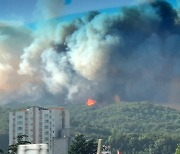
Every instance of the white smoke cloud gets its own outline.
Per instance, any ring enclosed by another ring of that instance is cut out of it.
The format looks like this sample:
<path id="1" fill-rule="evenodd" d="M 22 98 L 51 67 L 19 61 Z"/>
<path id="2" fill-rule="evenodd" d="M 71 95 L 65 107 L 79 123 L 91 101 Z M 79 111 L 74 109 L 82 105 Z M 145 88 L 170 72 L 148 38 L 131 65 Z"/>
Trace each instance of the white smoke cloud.
<path id="1" fill-rule="evenodd" d="M 19 24 L 20 23 L 16 24 L 13 22 L 13 26 L 12 27 L 12 23 L 6 22 L 1 22 L 0 25 L 0 96 L 1 102 L 0 104 L 10 103 L 15 101 L 20 102 L 26 102 L 27 98 L 30 98 L 27 100 L 36 100 L 32 98 L 39 98 L 34 95 L 35 94 L 40 93 L 40 89 L 41 85 L 39 80 L 25 75 L 19 75 L 18 72 L 20 60 L 20 57 L 23 52 L 24 48 L 29 45 L 32 41 L 33 40 L 32 36 L 32 32 L 28 29 Z M 30 88 L 29 84 L 30 85 L 34 85 L 32 87 L 38 86 L 36 85 L 38 84 L 39 89 Z M 31 93 L 34 92 L 34 94 Z"/>
<path id="2" fill-rule="evenodd" d="M 49 42 L 49 40 L 45 38 L 41 38 L 41 37 L 39 38 L 35 38 L 32 44 L 28 47 L 24 48 L 24 53 L 21 57 L 22 61 L 19 67 L 20 67 L 19 72 L 18 70 L 19 74 L 24 74 L 31 75 L 31 77 L 34 73 L 38 73 L 38 67 L 40 60 L 40 56 L 42 52 L 48 44 Z"/>
<path id="3" fill-rule="evenodd" d="M 0 85 L 1 89 L 9 89 L 17 87 L 18 83 L 20 82 L 18 78 L 19 78 L 19 76 L 16 72 L 17 68 L 18 69 L 20 53 L 21 55 L 23 51 L 23 48 L 29 44 L 31 40 L 31 32 L 25 28 L 13 26 L 7 24 L 1 23 L 0 26 L 0 74 L 1 78 Z M 17 81 L 16 83 L 13 83 L 12 76 L 13 74 L 14 80 L 16 77 Z"/>
<path id="4" fill-rule="evenodd" d="M 82 27 L 77 31 L 72 36 L 67 42 L 68 46 L 70 50 L 69 55 L 71 59 L 70 60 L 74 68 L 78 73 L 84 77 L 89 80 L 97 80 L 102 79 L 106 76 L 107 70 L 106 70 L 110 54 L 112 51 L 114 46 L 120 43 L 119 38 L 117 37 L 112 36 L 108 35 L 103 39 L 102 40 L 103 35 L 101 33 L 104 27 L 100 27 L 100 29 L 95 28 L 96 24 L 97 23 L 90 23 Z"/>
<path id="5" fill-rule="evenodd" d="M 52 34 L 47 37 L 40 37 L 44 36 L 42 32 L 41 35 L 36 35 L 35 39 L 31 45 L 24 50 L 24 54 L 21 56 L 22 62 L 21 60 L 20 66 L 19 73 L 34 76 L 40 76 L 46 85 L 49 91 L 54 94 L 62 93 L 62 92 L 67 90 L 67 98 L 70 99 L 75 93 L 79 92 L 79 88 L 89 92 L 90 88 L 84 86 L 88 80 L 94 82 L 100 81 L 106 79 L 108 69 L 106 69 L 109 62 L 110 53 L 113 52 L 120 43 L 120 38 L 115 36 L 105 35 L 103 32 L 104 24 L 106 21 L 106 16 L 100 16 L 92 22 L 85 24 L 77 22 L 67 23 L 61 23 L 57 25 L 55 29 L 51 29 L 50 33 Z M 97 22 L 102 21 L 97 28 Z M 62 48 L 58 49 L 60 45 Z"/>
<path id="6" fill-rule="evenodd" d="M 15 100 L 23 102 L 28 99 L 30 101 L 34 101 L 41 98 L 45 90 L 41 90 L 44 88 L 42 84 L 43 79 L 42 78 L 40 68 L 39 66 L 40 62 L 41 53 L 48 44 L 48 39 L 51 35 L 50 31 L 54 25 L 50 24 L 46 25 L 44 24 L 38 23 L 38 27 L 43 26 L 42 30 L 35 31 L 31 31 L 24 27 L 22 22 L 16 21 L 6 22 L 8 21 L 1 21 L 0 24 L 0 88 L 1 92 L 0 96 L 1 102 L 12 102 Z M 53 18 L 59 15 L 58 13 L 60 12 L 63 5 L 63 1 L 59 0 L 55 0 L 51 1 L 46 0 L 45 4 L 43 0 L 38 2 L 38 10 L 41 15 L 37 16 L 44 20 Z M 48 30 L 48 32 L 45 31 Z"/>
<path id="7" fill-rule="evenodd" d="M 34 41 L 30 44 L 32 45 L 28 46 L 24 49 L 24 53 L 21 57 L 22 61 L 19 67 L 19 74 L 24 74 L 31 75 L 31 76 L 36 73 L 36 75 L 37 75 L 40 68 L 38 67 L 40 64 L 41 59 L 40 59 L 42 52 L 48 48 L 52 40 L 53 41 L 55 40 L 53 39 L 55 31 L 54 30 L 57 25 L 56 26 L 56 21 L 52 19 L 60 15 L 60 10 L 61 12 L 64 5 L 64 0 L 39 0 L 37 3 L 37 9 L 35 13 L 37 13 L 37 16 L 41 19 L 37 24 L 38 30 L 34 31 L 33 33 Z"/>
<path id="8" fill-rule="evenodd" d="M 0 25 L 0 88 L 1 92 L 0 97 L 4 100 L 8 98 L 7 102 L 17 100 L 23 102 L 34 102 L 47 99 L 50 97 L 54 100 L 59 99 L 68 101 L 83 102 L 89 97 L 94 97 L 101 101 L 111 101 L 116 96 L 128 99 L 136 100 L 141 99 L 150 99 L 153 95 L 153 99 L 160 99 L 169 94 L 168 87 L 173 88 L 177 80 L 173 80 L 173 84 L 171 84 L 171 78 L 177 78 L 179 71 L 178 55 L 180 50 L 176 45 L 179 41 L 179 31 L 175 31 L 179 25 L 174 26 L 174 17 L 170 6 L 165 8 L 159 4 L 157 5 L 143 5 L 142 7 L 123 8 L 121 12 L 113 15 L 93 13 L 86 17 L 68 22 L 59 23 L 49 20 L 46 22 L 40 22 L 36 31 L 31 32 L 25 28 Z M 63 6 L 63 1 L 57 0 L 46 0 L 44 6 L 40 0 L 38 4 L 39 9 L 44 19 L 51 19 L 59 15 L 59 12 Z M 163 9 L 167 9 L 172 17 L 166 18 L 156 11 Z M 175 92 L 171 92 L 171 98 L 176 96 L 180 87 L 175 87 Z M 155 10 L 153 7 L 159 7 Z M 169 67 L 168 61 L 171 62 Z M 164 30 L 162 34 L 160 30 Z M 171 59 L 175 60 L 172 63 Z M 176 35 L 170 33 L 177 33 Z"/>
<path id="9" fill-rule="evenodd" d="M 46 51 L 43 52 L 42 56 L 42 60 L 44 72 L 44 76 L 43 79 L 45 83 L 46 83 L 49 90 L 51 92 L 55 94 L 61 91 L 62 93 L 62 88 L 68 86 L 69 78 L 64 69 L 65 69 L 67 62 L 67 61 L 66 57 L 61 57 L 51 48 Z"/>

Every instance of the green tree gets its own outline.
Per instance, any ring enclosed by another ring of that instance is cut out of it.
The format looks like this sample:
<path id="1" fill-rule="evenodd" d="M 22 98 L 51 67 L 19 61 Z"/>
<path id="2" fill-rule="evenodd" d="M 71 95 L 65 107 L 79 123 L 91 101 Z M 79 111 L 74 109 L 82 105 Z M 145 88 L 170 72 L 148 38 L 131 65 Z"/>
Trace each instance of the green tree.
<path id="1" fill-rule="evenodd" d="M 180 144 L 178 144 L 178 147 L 176 149 L 176 153 L 174 154 L 180 154 Z"/>
<path id="2" fill-rule="evenodd" d="M 97 150 L 97 144 L 95 140 L 93 139 L 87 140 L 85 136 L 81 134 L 79 135 L 77 135 L 72 142 L 72 143 L 69 149 L 68 154 L 95 154 Z"/>
<path id="3" fill-rule="evenodd" d="M 17 143 L 9 146 L 8 150 L 8 154 L 16 154 L 17 153 L 18 145 L 31 144 L 31 142 L 27 141 L 28 136 L 26 135 L 21 135 L 17 136 Z"/>

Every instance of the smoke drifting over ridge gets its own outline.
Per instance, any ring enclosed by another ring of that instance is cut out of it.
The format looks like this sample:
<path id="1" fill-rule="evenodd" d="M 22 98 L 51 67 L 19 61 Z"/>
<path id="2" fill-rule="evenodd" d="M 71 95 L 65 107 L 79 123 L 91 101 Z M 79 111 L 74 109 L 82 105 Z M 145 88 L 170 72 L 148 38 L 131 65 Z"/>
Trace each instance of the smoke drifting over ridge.
<path id="1" fill-rule="evenodd" d="M 3 99 L 8 102 L 19 99 L 24 102 L 26 101 L 35 102 L 47 100 L 58 102 L 62 101 L 77 102 L 83 102 L 90 97 L 96 98 L 97 102 L 112 102 L 115 97 L 119 99 L 131 101 L 142 100 L 178 103 L 180 100 L 180 45 L 180 22 L 177 11 L 173 9 L 171 5 L 164 1 L 154 1 L 147 3 L 141 3 L 140 5 L 121 8 L 121 12 L 114 14 L 108 14 L 95 12 L 91 12 L 81 18 L 69 22 L 57 23 L 49 23 L 38 31 L 25 33 L 29 39 L 21 41 L 26 43 L 18 43 L 21 47 L 17 50 L 21 52 L 17 57 L 17 63 L 20 68 L 15 67 L 8 61 L 0 63 L 0 75 L 7 75 L 2 71 L 14 71 L 17 77 L 15 80 L 20 82 L 16 86 L 19 90 L 17 94 L 10 85 L 10 90 L 2 90 Z M 13 44 L 11 44 L 12 49 L 8 50 L 1 50 L 12 55 Z M 6 81 L 0 81 L 0 85 L 7 83 Z M 0 41 L 1 41 L 4 35 L 1 32 Z M 8 95 L 14 96 L 9 101 Z M 11 37 L 16 35 L 12 33 Z M 45 16 L 49 16 L 44 13 Z M 22 33 L 20 33 L 19 39 Z"/>

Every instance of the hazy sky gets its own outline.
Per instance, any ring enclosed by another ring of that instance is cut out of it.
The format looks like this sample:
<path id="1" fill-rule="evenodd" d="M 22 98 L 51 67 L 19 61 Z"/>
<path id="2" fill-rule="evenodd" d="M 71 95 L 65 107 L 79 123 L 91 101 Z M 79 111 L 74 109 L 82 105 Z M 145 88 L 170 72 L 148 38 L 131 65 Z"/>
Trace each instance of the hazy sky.
<path id="1" fill-rule="evenodd" d="M 34 17 L 34 13 L 36 6 L 37 0 L 0 0 L 0 19 L 3 20 L 19 20 L 25 22 L 30 22 L 34 20 L 35 16 Z M 86 12 L 91 10 L 95 10 L 118 7 L 120 6 L 127 5 L 131 5 L 135 3 L 136 1 L 140 1 L 138 0 L 66 0 L 65 5 L 63 10 L 62 15 L 65 14 L 65 15 L 70 14 Z M 176 0 L 167 0 L 170 2 L 175 6 L 176 6 Z"/>

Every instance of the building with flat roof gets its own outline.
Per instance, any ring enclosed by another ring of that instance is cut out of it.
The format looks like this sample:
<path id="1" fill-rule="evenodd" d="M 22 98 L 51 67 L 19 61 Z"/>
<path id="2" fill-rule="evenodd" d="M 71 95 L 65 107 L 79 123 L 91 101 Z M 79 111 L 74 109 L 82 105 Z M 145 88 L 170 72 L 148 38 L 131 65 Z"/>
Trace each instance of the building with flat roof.
<path id="1" fill-rule="evenodd" d="M 63 139 L 62 142 L 63 144 L 68 144 L 68 143 L 70 136 L 70 119 L 69 112 L 63 108 L 48 108 L 50 109 L 39 107 L 32 107 L 27 109 L 18 111 L 14 111 L 9 113 L 9 145 L 11 145 L 17 143 L 17 136 L 20 135 L 28 135 L 27 140 L 34 144 L 48 143 L 49 147 L 49 154 L 53 154 L 54 149 L 58 149 L 54 146 L 56 145 L 55 141 Z M 64 148 L 63 151 L 65 151 Z"/>

